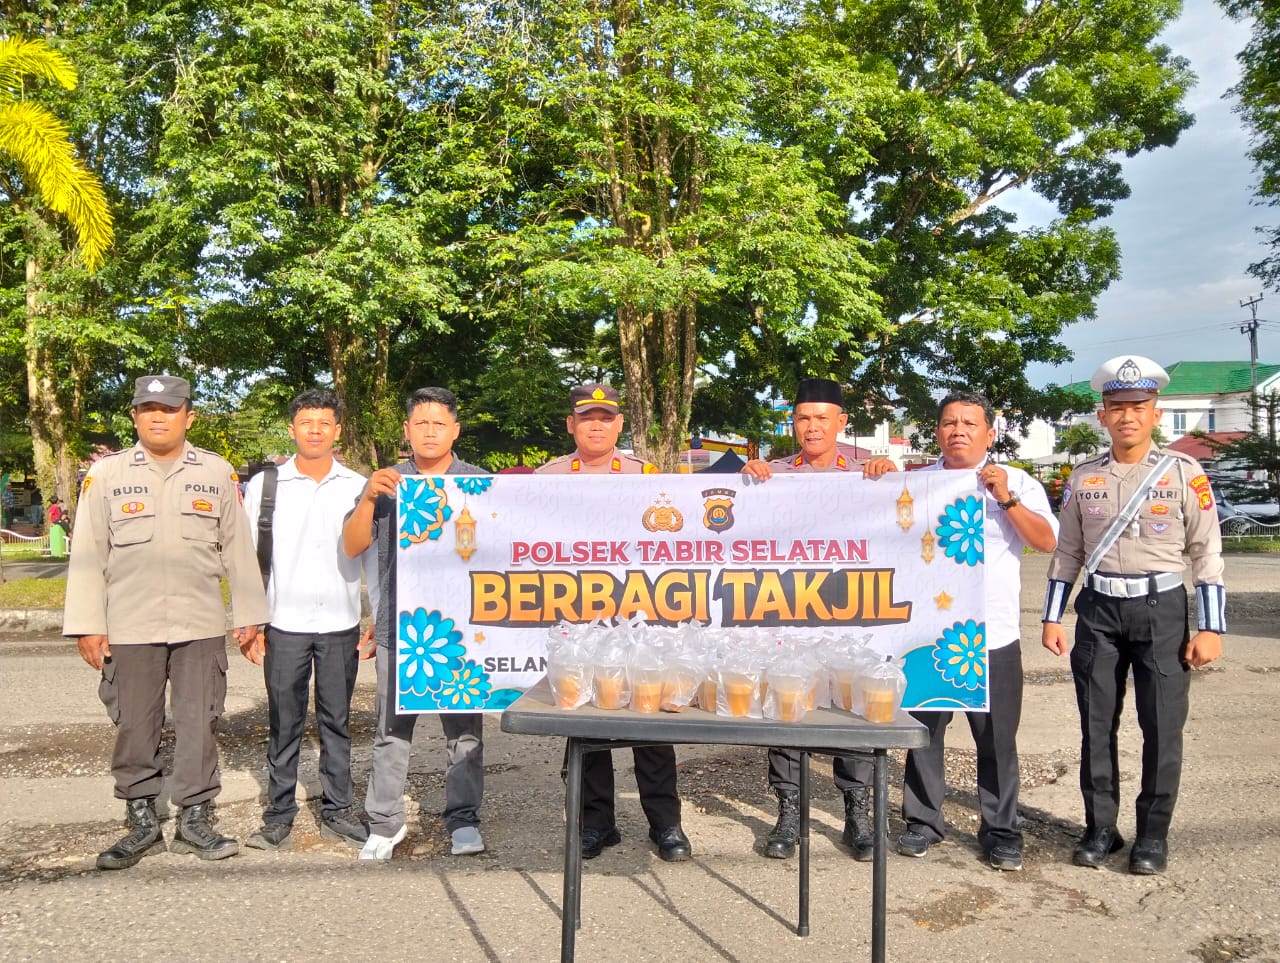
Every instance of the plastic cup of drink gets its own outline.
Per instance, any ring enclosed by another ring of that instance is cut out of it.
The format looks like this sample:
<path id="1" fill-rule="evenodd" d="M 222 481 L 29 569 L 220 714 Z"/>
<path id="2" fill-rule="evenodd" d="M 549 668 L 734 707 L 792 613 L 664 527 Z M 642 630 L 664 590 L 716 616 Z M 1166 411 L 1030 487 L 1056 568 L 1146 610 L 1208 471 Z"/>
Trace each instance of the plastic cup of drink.
<path id="1" fill-rule="evenodd" d="M 836 683 L 836 693 L 839 708 L 848 711 L 852 711 L 854 707 L 854 697 L 856 682 L 856 670 L 851 667 L 843 667 L 837 669 L 835 673 Z"/>
<path id="2" fill-rule="evenodd" d="M 549 674 L 549 682 L 559 708 L 570 709 L 577 708 L 582 702 L 581 698 L 583 690 L 581 671 L 563 670 Z"/>
<path id="3" fill-rule="evenodd" d="M 658 711 L 661 700 L 661 683 L 656 681 L 645 680 L 633 682 L 630 707 L 634 711 L 640 713 L 653 713 Z"/>
<path id="4" fill-rule="evenodd" d="M 896 714 L 898 695 L 895 687 L 874 687 L 867 685 L 863 690 L 864 707 L 864 716 L 869 722 L 885 724 L 893 723 Z"/>
<path id="5" fill-rule="evenodd" d="M 724 681 L 726 703 L 730 715 L 736 717 L 747 717 L 751 711 L 753 700 L 758 691 L 758 686 L 745 676 L 731 676 Z"/>
<path id="6" fill-rule="evenodd" d="M 601 668 L 597 669 L 595 681 L 595 705 L 602 709 L 623 709 L 626 705 L 626 685 L 625 670 L 620 667 Z"/>
<path id="7" fill-rule="evenodd" d="M 718 684 L 716 678 L 710 677 L 703 680 L 700 688 L 699 705 L 703 710 L 714 713 L 717 708 Z"/>
<path id="8" fill-rule="evenodd" d="M 779 720 L 785 722 L 793 722 L 798 721 L 802 718 L 807 706 L 808 691 L 803 688 L 789 686 L 785 687 L 775 684 L 773 690 L 776 702 Z"/>

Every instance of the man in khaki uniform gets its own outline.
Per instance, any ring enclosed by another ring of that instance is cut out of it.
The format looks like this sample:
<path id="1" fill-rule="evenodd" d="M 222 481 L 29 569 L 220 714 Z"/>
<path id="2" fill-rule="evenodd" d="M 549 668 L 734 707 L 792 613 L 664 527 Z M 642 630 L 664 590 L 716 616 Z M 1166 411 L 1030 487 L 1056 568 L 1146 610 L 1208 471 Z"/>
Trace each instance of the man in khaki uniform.
<path id="1" fill-rule="evenodd" d="M 617 450 L 616 445 L 624 424 L 618 392 L 606 384 L 589 384 L 572 388 L 566 429 L 578 445 L 573 453 L 554 459 L 535 471 L 552 475 L 590 475 L 657 474 L 658 466 Z M 642 807 L 650 826 L 649 837 L 658 847 L 659 857 L 666 861 L 680 861 L 691 857 L 691 846 L 680 825 L 681 809 L 677 790 L 676 757 L 672 745 L 633 748 L 635 772 Z M 583 859 L 595 858 L 607 846 L 616 845 L 622 840 L 615 821 L 615 788 L 611 752 L 588 752 L 583 759 L 583 810 L 581 847 Z"/>
<path id="2" fill-rule="evenodd" d="M 848 421 L 841 386 L 833 380 L 812 378 L 800 380 L 791 416 L 799 453 L 765 462 L 754 458 L 743 466 L 743 474 L 764 482 L 775 472 L 834 472 L 860 473 L 875 479 L 897 467 L 883 456 L 870 459 L 864 464 L 856 458 L 856 449 L 840 442 Z M 846 756 L 833 756 L 833 779 L 844 798 L 845 818 L 842 840 L 857 861 L 871 861 L 874 849 L 874 832 L 869 810 L 869 795 L 874 773 L 874 754 L 854 751 Z M 766 839 L 765 857 L 783 859 L 793 856 L 800 831 L 799 797 L 800 751 L 776 748 L 768 750 L 769 782 L 778 799 L 779 814 L 775 827 Z"/>
<path id="3" fill-rule="evenodd" d="M 170 798 L 181 808 L 171 850 L 216 860 L 238 853 L 238 843 L 213 830 L 212 801 L 220 792 L 215 726 L 224 709 L 226 689 L 226 614 L 219 580 L 225 575 L 231 585 L 236 639 L 244 649 L 253 645 L 269 614 L 247 519 L 240 503 L 236 476 L 226 460 L 186 443 L 186 433 L 194 419 L 187 380 L 155 374 L 137 379 L 131 412 L 139 443 L 94 464 L 83 481 L 74 531 L 75 551 L 69 565 L 63 633 L 76 638 L 82 659 L 102 674 L 98 693 L 118 731 L 111 765 L 117 798 L 125 799 L 128 833 L 96 859 L 100 869 L 124 869 L 165 847 L 154 804 L 163 780 L 160 749 L 167 682 L 171 687 L 176 740 Z"/>
<path id="4" fill-rule="evenodd" d="M 1136 804 L 1136 840 L 1130 854 L 1129 871 L 1143 875 L 1162 873 L 1167 865 L 1167 836 L 1180 782 L 1183 728 L 1188 712 L 1189 672 L 1220 657 L 1225 626 L 1225 591 L 1217 515 L 1208 480 L 1197 461 L 1172 450 L 1155 447 L 1150 437 L 1161 416 L 1156 395 L 1170 380 L 1163 368 L 1146 357 L 1114 357 L 1095 372 L 1090 385 L 1103 396 L 1098 417 L 1113 441 L 1108 451 L 1075 467 L 1065 488 L 1058 545 L 1050 564 L 1041 643 L 1057 656 L 1069 650 L 1061 621 L 1071 587 L 1083 569 L 1085 582 L 1075 602 L 1078 619 L 1070 657 L 1082 727 L 1080 779 L 1087 830 L 1073 857 L 1076 865 L 1098 867 L 1125 844 L 1116 828 L 1120 795 L 1117 738 L 1127 676 L 1133 670 L 1136 714 L 1144 736 L 1141 787 Z M 1187 627 L 1184 554 L 1190 557 L 1197 600 L 1198 632 L 1191 638 Z"/>

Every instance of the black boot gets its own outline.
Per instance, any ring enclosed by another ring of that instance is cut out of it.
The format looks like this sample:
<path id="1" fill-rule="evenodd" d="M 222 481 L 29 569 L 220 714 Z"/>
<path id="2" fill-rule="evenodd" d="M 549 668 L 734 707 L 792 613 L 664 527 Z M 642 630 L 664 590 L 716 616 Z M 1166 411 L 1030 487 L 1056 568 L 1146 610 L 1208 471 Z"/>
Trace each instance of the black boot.
<path id="1" fill-rule="evenodd" d="M 864 788 L 844 791 L 845 819 L 842 842 L 852 848 L 855 861 L 872 861 L 874 853 L 874 833 L 872 819 L 869 810 L 869 790 Z"/>
<path id="2" fill-rule="evenodd" d="M 221 835 L 213 829 L 212 802 L 203 802 L 182 809 L 171 848 L 171 852 L 195 854 L 201 859 L 214 860 L 236 855 L 239 851 L 239 843 L 235 840 Z"/>
<path id="3" fill-rule="evenodd" d="M 779 815 L 774 829 L 767 838 L 764 855 L 769 858 L 784 859 L 791 858 L 794 854 L 800 831 L 799 791 L 794 789 L 776 789 L 779 806 Z"/>
<path id="4" fill-rule="evenodd" d="M 128 868 L 139 862 L 145 856 L 161 852 L 166 849 L 155 808 L 155 797 L 130 800 L 126 801 L 126 822 L 129 831 L 109 849 L 99 854 L 96 861 L 97 868 L 107 870 Z"/>

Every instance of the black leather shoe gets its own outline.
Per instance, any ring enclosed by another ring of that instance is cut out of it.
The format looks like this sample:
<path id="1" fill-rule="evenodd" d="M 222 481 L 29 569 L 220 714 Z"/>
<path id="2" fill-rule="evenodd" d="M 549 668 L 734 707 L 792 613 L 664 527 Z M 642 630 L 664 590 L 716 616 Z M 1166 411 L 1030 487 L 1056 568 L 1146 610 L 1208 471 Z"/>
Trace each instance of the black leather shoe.
<path id="1" fill-rule="evenodd" d="M 776 793 L 779 805 L 779 814 L 775 826 L 767 838 L 764 853 L 767 858 L 784 859 L 791 858 L 794 854 L 799 835 L 800 816 L 799 811 L 799 791 L 794 789 L 777 789 Z"/>
<path id="2" fill-rule="evenodd" d="M 992 868 L 1003 871 L 1021 871 L 1023 867 L 1023 848 L 1021 842 L 1005 841 L 992 845 L 987 852 L 988 863 Z"/>
<path id="3" fill-rule="evenodd" d="M 616 826 L 605 829 L 598 829 L 590 827 L 584 828 L 581 833 L 581 852 L 583 860 L 598 857 L 605 847 L 618 845 L 621 841 L 621 836 Z"/>
<path id="4" fill-rule="evenodd" d="M 649 838 L 658 846 L 658 854 L 662 860 L 670 862 L 687 860 L 691 857 L 691 846 L 689 841 L 678 824 L 661 830 L 653 828 L 649 829 Z"/>
<path id="5" fill-rule="evenodd" d="M 1074 865 L 1096 868 L 1100 867 L 1110 855 L 1124 847 L 1124 840 L 1112 826 L 1089 829 L 1074 852 L 1073 859 Z"/>
<path id="6" fill-rule="evenodd" d="M 126 821 L 129 831 L 109 849 L 99 854 L 96 861 L 97 868 L 107 870 L 122 869 L 132 867 L 145 856 L 165 851 L 165 846 L 154 804 L 154 797 L 126 801 Z"/>
<path id="7" fill-rule="evenodd" d="M 1132 874 L 1141 875 L 1156 875 L 1164 873 L 1167 867 L 1167 843 L 1163 840 L 1151 838 L 1139 837 L 1135 842 L 1130 853 L 1129 870 Z"/>
<path id="8" fill-rule="evenodd" d="M 214 817 L 211 801 L 182 808 L 170 851 L 174 853 L 195 855 L 203 860 L 217 860 L 236 855 L 239 851 L 239 843 L 234 839 L 222 835 L 214 829 Z"/>
<path id="9" fill-rule="evenodd" d="M 864 862 L 872 861 L 874 854 L 874 831 L 870 808 L 870 793 L 868 789 L 858 789 L 844 791 L 845 820 L 841 843 L 852 848 L 854 860 Z"/>

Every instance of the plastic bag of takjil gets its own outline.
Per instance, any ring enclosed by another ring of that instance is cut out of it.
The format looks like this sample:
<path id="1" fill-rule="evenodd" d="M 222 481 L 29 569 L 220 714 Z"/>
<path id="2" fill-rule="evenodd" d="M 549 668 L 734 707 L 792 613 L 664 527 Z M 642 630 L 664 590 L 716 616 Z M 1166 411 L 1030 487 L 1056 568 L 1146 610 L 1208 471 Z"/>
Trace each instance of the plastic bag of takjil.
<path id="1" fill-rule="evenodd" d="M 870 722 L 887 724 L 893 722 L 901 705 L 906 686 L 905 676 L 901 661 L 886 655 L 882 660 L 867 668 L 859 677 L 862 701 L 862 716 Z"/>

